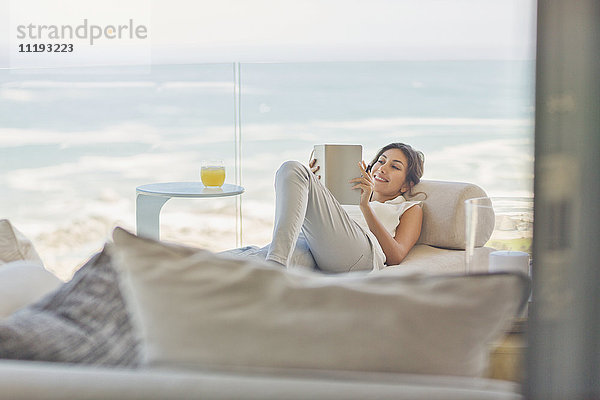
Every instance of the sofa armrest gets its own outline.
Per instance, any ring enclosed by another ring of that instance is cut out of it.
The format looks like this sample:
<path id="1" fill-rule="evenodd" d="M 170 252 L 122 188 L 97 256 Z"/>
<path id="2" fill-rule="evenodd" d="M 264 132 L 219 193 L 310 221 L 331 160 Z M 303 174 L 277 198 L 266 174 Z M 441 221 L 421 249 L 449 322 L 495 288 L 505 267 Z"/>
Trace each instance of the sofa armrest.
<path id="1" fill-rule="evenodd" d="M 448 249 L 465 249 L 465 208 L 464 203 L 467 199 L 487 196 L 486 192 L 478 186 L 470 183 L 427 180 L 423 180 L 413 188 L 413 193 L 423 192 L 428 196 L 423 202 L 423 224 L 421 234 L 417 243 Z M 494 215 L 492 210 L 489 214 L 480 219 L 481 223 L 477 230 L 487 233 L 479 238 L 476 246 L 483 246 L 491 234 L 494 224 Z M 417 194 L 407 200 L 416 200 L 423 199 L 422 195 Z"/>

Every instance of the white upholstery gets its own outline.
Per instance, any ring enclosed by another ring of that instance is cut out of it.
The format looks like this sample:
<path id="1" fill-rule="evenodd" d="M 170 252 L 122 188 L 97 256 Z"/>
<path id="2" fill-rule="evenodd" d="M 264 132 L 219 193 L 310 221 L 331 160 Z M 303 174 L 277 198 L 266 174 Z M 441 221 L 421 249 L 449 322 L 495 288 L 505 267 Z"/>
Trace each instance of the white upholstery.
<path id="1" fill-rule="evenodd" d="M 35 301 L 59 286 L 61 281 L 50 272 L 44 269 L 42 262 L 31 241 L 6 219 L 0 219 L 0 319 L 8 316 L 18 309 Z"/>
<path id="2" fill-rule="evenodd" d="M 15 400 L 45 399 L 50 400 L 91 400 L 120 399 L 124 400 L 185 399 L 239 399 L 272 400 L 289 399 L 342 399 L 353 400 L 376 399 L 415 400 L 517 400 L 523 398 L 519 393 L 519 386 L 511 382 L 474 378 L 396 374 L 353 373 L 348 372 L 331 374 L 324 372 L 299 371 L 292 376 L 283 375 L 277 371 L 267 371 L 263 374 L 244 374 L 233 372 L 166 370 L 133 370 L 23 361 L 0 361 L 0 397 Z"/>
<path id="3" fill-rule="evenodd" d="M 411 250 L 405 258 L 399 265 L 389 266 L 381 271 L 386 271 L 400 268 L 404 269 L 408 268 L 412 268 L 430 273 L 461 273 L 465 272 L 465 263 L 466 251 L 462 250 L 454 250 L 444 249 L 422 244 L 417 244 Z M 473 267 L 473 272 L 488 272 L 488 255 L 495 249 L 488 247 L 475 248 Z"/>
<path id="4" fill-rule="evenodd" d="M 469 183 L 427 180 L 423 180 L 413 188 L 413 193 L 424 192 L 427 196 L 423 203 L 423 222 L 422 231 L 418 243 L 448 249 L 465 249 L 465 210 L 464 203 L 466 199 L 488 196 L 479 186 Z M 483 246 L 490 236 L 494 225 L 494 216 L 492 212 L 481 218 L 482 222 L 477 231 L 483 233 L 476 239 L 476 246 Z M 417 195 L 406 200 L 418 200 L 423 199 L 423 195 Z"/>
<path id="5" fill-rule="evenodd" d="M 0 291 L 1 295 L 0 306 L 0 319 L 8 316 L 18 309 L 27 305 L 39 299 L 46 294 L 57 288 L 62 282 L 50 272 L 46 270 L 41 265 L 28 261 L 16 261 L 3 265 L 0 269 Z"/>

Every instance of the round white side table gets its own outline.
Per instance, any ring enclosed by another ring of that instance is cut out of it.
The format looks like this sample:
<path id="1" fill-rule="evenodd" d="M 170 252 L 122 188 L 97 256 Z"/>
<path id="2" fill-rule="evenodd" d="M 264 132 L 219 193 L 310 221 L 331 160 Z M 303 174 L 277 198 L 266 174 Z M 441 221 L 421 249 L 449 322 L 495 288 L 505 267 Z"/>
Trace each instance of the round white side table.
<path id="1" fill-rule="evenodd" d="M 136 188 L 136 227 L 137 235 L 158 240 L 160 240 L 160 212 L 162 207 L 169 199 L 174 197 L 181 198 L 203 198 L 237 196 L 243 193 L 245 189 L 240 186 L 229 184 L 225 184 L 218 188 L 205 187 L 201 182 L 166 182 L 164 183 L 155 183 L 142 185 Z M 239 213 L 236 213 L 237 217 L 240 217 Z"/>

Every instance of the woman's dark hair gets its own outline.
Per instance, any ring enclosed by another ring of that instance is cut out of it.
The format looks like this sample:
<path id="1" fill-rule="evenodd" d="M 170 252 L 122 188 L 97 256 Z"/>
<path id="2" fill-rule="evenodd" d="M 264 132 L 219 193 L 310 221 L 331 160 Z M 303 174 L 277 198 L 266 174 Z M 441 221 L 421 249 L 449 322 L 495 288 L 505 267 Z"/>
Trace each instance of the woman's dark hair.
<path id="1" fill-rule="evenodd" d="M 423 192 L 413 194 L 412 190 L 415 185 L 419 183 L 424 171 L 424 154 L 420 151 L 413 149 L 410 145 L 402 143 L 390 143 L 379 150 L 377 154 L 369 165 L 369 170 L 373 169 L 372 168 L 384 152 L 391 149 L 399 149 L 405 154 L 408 164 L 407 166 L 406 179 L 409 185 L 408 195 L 411 197 Z M 402 196 L 407 192 L 403 192 Z"/>

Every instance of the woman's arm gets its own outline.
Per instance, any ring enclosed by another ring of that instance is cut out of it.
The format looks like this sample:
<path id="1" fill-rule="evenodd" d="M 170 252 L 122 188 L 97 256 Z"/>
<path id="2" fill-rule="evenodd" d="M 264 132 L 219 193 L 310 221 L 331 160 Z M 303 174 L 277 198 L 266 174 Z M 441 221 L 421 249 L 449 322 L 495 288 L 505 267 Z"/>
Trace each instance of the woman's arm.
<path id="1" fill-rule="evenodd" d="M 396 229 L 395 237 L 392 237 L 375 215 L 370 206 L 367 204 L 360 207 L 370 230 L 376 237 L 381 246 L 386 258 L 386 264 L 391 265 L 396 265 L 401 262 L 416 243 L 420 235 L 422 224 L 423 212 L 420 205 L 413 206 L 404 212 Z"/>
<path id="2" fill-rule="evenodd" d="M 411 207 L 403 213 L 396 228 L 395 237 L 392 237 L 375 215 L 370 205 L 370 199 L 373 192 L 373 177 L 371 172 L 366 169 L 367 167 L 364 161 L 358 165 L 362 172 L 361 177 L 349 181 L 357 184 L 352 189 L 361 189 L 360 209 L 366 221 L 370 231 L 374 234 L 379 242 L 386 257 L 386 263 L 389 265 L 397 265 L 403 260 L 418 240 L 421 231 L 423 212 L 420 205 L 415 205 Z"/>

